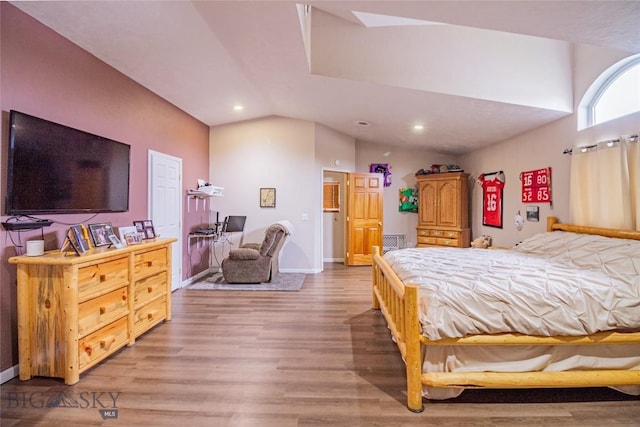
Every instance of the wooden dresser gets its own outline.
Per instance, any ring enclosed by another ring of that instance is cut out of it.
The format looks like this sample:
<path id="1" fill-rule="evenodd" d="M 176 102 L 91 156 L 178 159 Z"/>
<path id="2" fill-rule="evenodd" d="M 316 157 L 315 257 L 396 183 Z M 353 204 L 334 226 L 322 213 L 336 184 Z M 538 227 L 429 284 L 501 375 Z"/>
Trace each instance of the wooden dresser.
<path id="1" fill-rule="evenodd" d="M 470 243 L 469 209 L 468 174 L 460 172 L 450 172 L 448 173 L 421 175 L 417 176 L 419 205 L 418 212 L 417 247 L 436 246 L 469 247 Z"/>
<path id="2" fill-rule="evenodd" d="M 126 345 L 133 345 L 136 338 L 162 321 L 171 319 L 171 244 L 177 239 L 157 239 L 119 249 L 103 247 L 94 248 L 81 256 L 66 255 L 54 250 L 38 257 L 20 256 L 10 257 L 9 262 L 17 265 L 17 286 L 19 361 L 20 380 L 28 380 L 33 376 L 62 377 L 67 385 L 79 382 L 79 375 Z"/>

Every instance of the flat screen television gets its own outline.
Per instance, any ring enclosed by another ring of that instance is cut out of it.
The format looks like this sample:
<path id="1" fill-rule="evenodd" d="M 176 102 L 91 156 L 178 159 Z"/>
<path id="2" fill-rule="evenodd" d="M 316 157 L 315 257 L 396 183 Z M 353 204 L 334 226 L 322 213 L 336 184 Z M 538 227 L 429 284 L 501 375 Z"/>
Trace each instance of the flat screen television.
<path id="1" fill-rule="evenodd" d="M 128 211 L 129 203 L 130 147 L 126 144 L 12 110 L 10 114 L 9 143 L 7 171 L 7 189 L 5 211 L 10 215 L 122 212 Z"/>

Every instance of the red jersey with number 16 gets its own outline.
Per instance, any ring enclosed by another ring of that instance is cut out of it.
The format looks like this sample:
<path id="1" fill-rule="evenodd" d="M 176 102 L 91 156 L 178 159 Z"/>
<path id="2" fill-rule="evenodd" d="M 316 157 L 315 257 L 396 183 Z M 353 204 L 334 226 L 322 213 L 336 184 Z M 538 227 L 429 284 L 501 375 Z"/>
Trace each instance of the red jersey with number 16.
<path id="1" fill-rule="evenodd" d="M 482 175 L 479 179 L 483 189 L 483 224 L 501 227 L 502 225 L 502 196 L 505 183 L 495 177 L 492 179 L 486 179 Z"/>

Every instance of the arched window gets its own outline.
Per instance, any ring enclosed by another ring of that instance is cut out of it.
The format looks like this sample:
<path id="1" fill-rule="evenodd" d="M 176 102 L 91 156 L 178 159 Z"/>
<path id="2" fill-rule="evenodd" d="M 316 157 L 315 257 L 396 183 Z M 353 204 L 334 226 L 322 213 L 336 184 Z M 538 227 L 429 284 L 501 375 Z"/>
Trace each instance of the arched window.
<path id="1" fill-rule="evenodd" d="M 640 111 L 640 55 L 634 55 L 623 60 L 611 67 L 599 76 L 586 93 L 579 107 L 578 130 L 593 126 L 629 114 Z"/>

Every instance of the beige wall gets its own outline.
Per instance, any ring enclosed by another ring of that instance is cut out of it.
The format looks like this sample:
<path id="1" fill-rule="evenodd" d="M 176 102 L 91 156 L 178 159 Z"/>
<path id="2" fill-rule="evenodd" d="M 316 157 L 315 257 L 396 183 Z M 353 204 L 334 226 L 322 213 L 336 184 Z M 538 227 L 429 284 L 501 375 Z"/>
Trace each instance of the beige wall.
<path id="1" fill-rule="evenodd" d="M 280 220 L 288 220 L 295 226 L 295 231 L 281 251 L 281 270 L 310 272 L 316 268 L 314 261 L 314 241 L 315 225 L 321 216 L 316 206 L 318 181 L 314 172 L 314 123 L 310 122 L 279 117 L 270 117 L 262 119 L 210 128 L 210 180 L 213 185 L 224 187 L 224 196 L 212 199 L 212 209 L 220 212 L 221 216 L 236 215 L 247 215 L 243 242 L 258 242 L 262 240 L 265 227 Z M 260 208 L 259 203 L 259 190 L 262 186 L 276 188 L 276 208 Z"/>
<path id="2" fill-rule="evenodd" d="M 391 186 L 384 188 L 383 234 L 405 234 L 406 238 L 405 242 L 408 247 L 415 246 L 416 238 L 417 214 L 408 212 L 399 212 L 399 188 L 415 187 L 416 183 L 415 174 L 420 169 L 428 168 L 433 164 L 456 164 L 455 156 L 437 153 L 432 151 L 371 144 L 361 141 L 357 141 L 356 148 L 357 172 L 369 172 L 369 165 L 373 163 L 387 163 L 391 165 Z"/>
<path id="3" fill-rule="evenodd" d="M 474 177 L 484 173 L 500 170 L 505 171 L 506 183 L 504 191 L 503 222 L 503 229 L 482 226 L 482 189 L 474 183 L 471 187 L 471 213 L 473 238 L 486 233 L 491 235 L 496 246 L 510 246 L 534 234 L 545 230 L 547 216 L 554 215 L 564 222 L 570 222 L 569 191 L 570 156 L 563 154 L 563 150 L 579 145 L 584 145 L 640 131 L 640 113 L 630 115 L 581 131 L 577 131 L 577 112 L 569 115 L 548 125 L 531 131 L 512 139 L 472 152 L 459 158 L 460 165 Z M 574 58 L 574 105 L 577 107 L 588 88 L 599 75 L 618 61 L 628 56 L 630 53 L 605 51 L 592 46 L 576 46 Z M 522 231 L 517 231 L 514 224 L 514 216 L 519 210 L 526 219 L 526 204 L 521 203 L 521 184 L 519 178 L 521 171 L 552 167 L 552 204 L 530 204 L 540 206 L 540 222 L 525 221 Z"/>
<path id="4" fill-rule="evenodd" d="M 316 123 L 315 144 L 316 168 L 318 187 L 317 209 L 321 217 L 316 230 L 315 240 L 316 252 L 315 264 L 321 269 L 324 260 L 332 260 L 337 261 L 344 258 L 344 248 L 345 240 L 344 231 L 345 212 L 342 208 L 339 213 L 331 214 L 322 212 L 322 183 L 328 174 L 336 171 L 335 177 L 342 177 L 343 182 L 340 189 L 345 190 L 344 180 L 346 173 L 356 171 L 356 143 L 354 138 L 338 132 L 321 124 Z"/>

